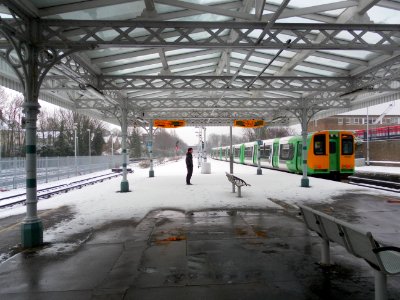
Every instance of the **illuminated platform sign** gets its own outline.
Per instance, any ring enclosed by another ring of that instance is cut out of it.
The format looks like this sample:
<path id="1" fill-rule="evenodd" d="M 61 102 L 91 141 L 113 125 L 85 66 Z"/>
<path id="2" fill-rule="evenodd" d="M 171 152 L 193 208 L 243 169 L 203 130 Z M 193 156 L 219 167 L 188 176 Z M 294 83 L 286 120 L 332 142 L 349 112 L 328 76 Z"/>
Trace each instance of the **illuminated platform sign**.
<path id="1" fill-rule="evenodd" d="M 186 126 L 186 121 L 182 120 L 154 120 L 153 124 L 155 127 L 168 128 L 176 128 Z"/>
<path id="2" fill-rule="evenodd" d="M 234 120 L 234 124 L 232 124 L 236 127 L 254 128 L 264 127 L 266 124 L 264 120 L 257 120 L 251 119 L 253 120 Z"/>

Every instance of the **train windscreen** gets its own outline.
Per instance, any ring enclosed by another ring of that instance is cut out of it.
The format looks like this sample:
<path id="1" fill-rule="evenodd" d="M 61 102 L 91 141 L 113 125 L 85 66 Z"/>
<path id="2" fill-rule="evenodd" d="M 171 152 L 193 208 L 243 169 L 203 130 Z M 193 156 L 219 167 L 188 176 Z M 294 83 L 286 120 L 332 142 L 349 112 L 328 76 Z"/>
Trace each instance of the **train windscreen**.
<path id="1" fill-rule="evenodd" d="M 341 154 L 344 155 L 352 155 L 354 151 L 354 143 L 353 136 L 351 135 L 342 135 L 342 145 Z"/>
<path id="2" fill-rule="evenodd" d="M 314 136 L 314 154 L 317 155 L 325 155 L 326 153 L 326 138 L 325 134 L 318 134 Z"/>

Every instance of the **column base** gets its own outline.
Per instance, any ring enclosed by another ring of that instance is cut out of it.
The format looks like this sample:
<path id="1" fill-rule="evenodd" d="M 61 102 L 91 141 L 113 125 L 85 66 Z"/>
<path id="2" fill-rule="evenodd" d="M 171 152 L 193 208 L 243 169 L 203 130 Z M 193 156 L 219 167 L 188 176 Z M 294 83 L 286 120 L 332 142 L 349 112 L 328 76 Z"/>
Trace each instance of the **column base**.
<path id="1" fill-rule="evenodd" d="M 211 174 L 211 163 L 203 162 L 201 166 L 201 174 Z"/>
<path id="2" fill-rule="evenodd" d="M 21 244 L 23 248 L 31 248 L 35 247 L 40 246 L 43 244 L 43 226 L 42 221 L 38 219 L 37 221 L 29 223 L 22 223 L 21 228 Z"/>
<path id="3" fill-rule="evenodd" d="M 129 182 L 127 181 L 123 181 L 122 183 L 121 181 L 120 188 L 121 188 L 120 191 L 121 193 L 125 192 L 129 192 Z"/>
<path id="4" fill-rule="evenodd" d="M 302 178 L 301 181 L 301 187 L 309 187 L 309 179 L 307 178 Z"/>
<path id="5" fill-rule="evenodd" d="M 154 177 L 154 170 L 150 170 L 149 173 L 149 177 Z"/>
<path id="6" fill-rule="evenodd" d="M 262 175 L 262 169 L 260 168 L 258 169 L 257 170 L 257 175 Z"/>

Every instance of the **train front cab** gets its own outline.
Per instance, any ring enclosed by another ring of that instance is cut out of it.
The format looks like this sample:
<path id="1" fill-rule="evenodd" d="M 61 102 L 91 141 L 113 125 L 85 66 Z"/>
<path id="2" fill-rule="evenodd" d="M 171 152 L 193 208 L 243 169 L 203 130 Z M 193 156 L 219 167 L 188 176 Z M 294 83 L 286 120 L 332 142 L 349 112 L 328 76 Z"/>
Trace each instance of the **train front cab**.
<path id="1" fill-rule="evenodd" d="M 338 180 L 339 179 L 354 173 L 354 137 L 351 132 L 335 131 L 319 131 L 321 132 L 312 133 L 308 140 L 308 174 L 323 177 L 330 177 Z"/>
<path id="2" fill-rule="evenodd" d="M 339 168 L 339 172 L 341 176 L 342 177 L 346 177 L 353 174 L 354 173 L 355 165 L 355 153 L 354 136 L 351 132 L 347 132 L 341 131 L 340 133 L 339 131 L 340 139 L 340 151 Z"/>

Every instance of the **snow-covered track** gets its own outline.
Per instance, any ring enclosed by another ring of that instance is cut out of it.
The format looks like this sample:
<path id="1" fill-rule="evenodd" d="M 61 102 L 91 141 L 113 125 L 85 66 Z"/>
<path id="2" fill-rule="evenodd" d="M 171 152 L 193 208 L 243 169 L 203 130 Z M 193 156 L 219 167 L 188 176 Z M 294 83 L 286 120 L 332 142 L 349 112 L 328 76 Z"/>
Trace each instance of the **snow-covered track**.
<path id="1" fill-rule="evenodd" d="M 384 180 L 380 178 L 370 178 L 363 175 L 364 176 L 350 176 L 348 177 L 349 183 L 350 184 L 362 186 L 379 189 L 389 191 L 400 193 L 400 184 L 398 180 L 394 181 L 388 179 Z"/>
<path id="2" fill-rule="evenodd" d="M 45 199 L 49 198 L 54 195 L 62 193 L 66 193 L 71 190 L 75 189 L 79 189 L 87 185 L 91 185 L 109 179 L 123 175 L 121 173 L 110 173 L 101 175 L 74 181 L 69 183 L 58 185 L 52 186 L 47 188 L 41 189 L 37 191 L 37 199 Z M 13 195 L 1 198 L 0 199 L 0 208 L 3 208 L 26 202 L 26 193 L 21 193 L 19 194 Z"/>

